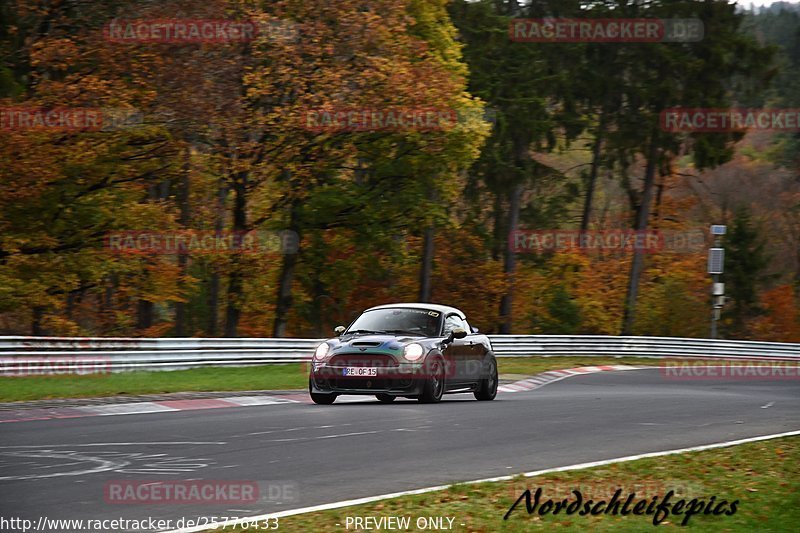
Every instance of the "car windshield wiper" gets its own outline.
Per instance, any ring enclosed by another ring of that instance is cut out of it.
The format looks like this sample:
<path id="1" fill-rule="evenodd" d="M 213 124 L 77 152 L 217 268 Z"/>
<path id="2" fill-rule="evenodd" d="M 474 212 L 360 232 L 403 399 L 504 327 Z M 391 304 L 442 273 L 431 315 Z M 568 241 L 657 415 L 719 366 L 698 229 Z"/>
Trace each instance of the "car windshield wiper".
<path id="1" fill-rule="evenodd" d="M 381 333 L 381 332 L 369 330 L 358 329 L 356 330 L 347 331 L 346 334 L 377 334 Z"/>
<path id="2" fill-rule="evenodd" d="M 426 336 L 420 332 L 416 332 L 407 330 L 394 329 L 392 330 L 385 330 L 386 333 L 399 334 L 403 334 L 423 337 Z"/>

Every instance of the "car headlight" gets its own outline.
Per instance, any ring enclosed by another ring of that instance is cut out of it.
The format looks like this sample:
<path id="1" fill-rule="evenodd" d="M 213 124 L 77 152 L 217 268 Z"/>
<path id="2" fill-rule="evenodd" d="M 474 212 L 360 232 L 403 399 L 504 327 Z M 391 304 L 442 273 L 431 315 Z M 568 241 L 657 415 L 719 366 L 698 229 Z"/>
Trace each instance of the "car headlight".
<path id="1" fill-rule="evenodd" d="M 325 358 L 329 351 L 330 347 L 327 343 L 321 343 L 316 349 L 313 357 L 317 360 L 321 360 Z"/>
<path id="2" fill-rule="evenodd" d="M 411 361 L 415 361 L 422 357 L 424 352 L 423 348 L 420 344 L 416 343 L 412 343 L 405 346 L 404 351 L 404 356 L 407 360 Z"/>

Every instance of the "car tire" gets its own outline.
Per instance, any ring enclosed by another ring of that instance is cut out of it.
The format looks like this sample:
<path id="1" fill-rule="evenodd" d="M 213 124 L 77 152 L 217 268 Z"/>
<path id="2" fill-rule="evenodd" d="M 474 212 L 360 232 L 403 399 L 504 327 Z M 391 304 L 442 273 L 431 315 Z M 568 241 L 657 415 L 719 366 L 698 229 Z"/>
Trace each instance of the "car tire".
<path id="1" fill-rule="evenodd" d="M 445 386 L 445 379 L 444 364 L 442 360 L 438 357 L 431 360 L 430 364 L 426 364 L 426 377 L 423 382 L 420 395 L 417 400 L 421 403 L 437 403 L 441 401 Z"/>
<path id="2" fill-rule="evenodd" d="M 324 405 L 329 405 L 333 404 L 337 397 L 337 395 L 333 393 L 314 393 L 311 382 L 311 378 L 309 378 L 309 393 L 312 400 L 315 404 Z"/>
<path id="3" fill-rule="evenodd" d="M 376 398 L 382 403 L 391 403 L 395 400 L 395 396 L 383 393 L 379 393 L 381 394 L 376 394 Z"/>
<path id="4" fill-rule="evenodd" d="M 490 362 L 490 368 L 489 375 L 480 381 L 477 390 L 474 391 L 475 398 L 480 401 L 491 401 L 496 397 L 498 385 L 498 377 L 496 360 L 493 357 Z"/>

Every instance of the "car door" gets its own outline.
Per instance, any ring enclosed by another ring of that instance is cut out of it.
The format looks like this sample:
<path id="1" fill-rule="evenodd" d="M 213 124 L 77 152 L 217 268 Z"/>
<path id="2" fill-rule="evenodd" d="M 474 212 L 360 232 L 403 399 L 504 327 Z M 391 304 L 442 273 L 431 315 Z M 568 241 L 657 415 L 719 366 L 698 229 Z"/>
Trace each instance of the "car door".
<path id="1" fill-rule="evenodd" d="M 461 339 L 455 339 L 449 344 L 445 350 L 444 355 L 447 367 L 447 379 L 448 383 L 461 383 L 470 381 L 468 366 L 468 361 L 471 355 L 471 347 L 469 344 L 468 337 Z M 466 325 L 462 318 L 456 313 L 451 313 L 445 317 L 444 328 L 443 334 L 448 337 L 455 328 L 465 328 Z"/>
<path id="2" fill-rule="evenodd" d="M 484 371 L 484 365 L 487 349 L 483 341 L 485 336 L 473 331 L 467 321 L 464 320 L 465 328 L 469 335 L 463 339 L 465 342 L 465 379 L 474 382 L 478 381 L 483 377 Z"/>

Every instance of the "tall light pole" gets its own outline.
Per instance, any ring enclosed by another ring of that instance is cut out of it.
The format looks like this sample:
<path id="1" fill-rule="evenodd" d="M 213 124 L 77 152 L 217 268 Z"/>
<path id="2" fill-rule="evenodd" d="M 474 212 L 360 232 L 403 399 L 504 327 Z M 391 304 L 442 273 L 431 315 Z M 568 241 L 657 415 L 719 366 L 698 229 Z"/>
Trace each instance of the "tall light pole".
<path id="1" fill-rule="evenodd" d="M 719 281 L 724 269 L 724 249 L 721 244 L 721 237 L 726 234 L 726 225 L 711 225 L 711 233 L 714 237 L 714 247 L 709 249 L 708 262 L 708 272 L 712 277 L 712 308 L 711 331 L 711 339 L 716 339 L 717 335 L 717 324 L 721 315 L 721 310 L 724 304 L 724 283 Z"/>

